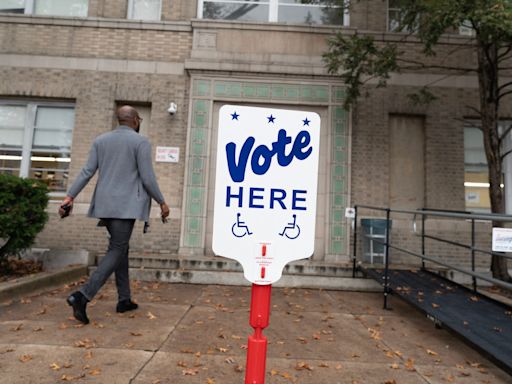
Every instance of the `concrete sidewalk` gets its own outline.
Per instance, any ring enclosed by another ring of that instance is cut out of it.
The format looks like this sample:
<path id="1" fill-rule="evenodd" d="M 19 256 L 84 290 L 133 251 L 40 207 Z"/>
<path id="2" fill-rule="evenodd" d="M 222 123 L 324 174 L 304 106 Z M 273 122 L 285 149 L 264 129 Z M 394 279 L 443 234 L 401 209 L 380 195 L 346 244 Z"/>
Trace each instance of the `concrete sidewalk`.
<path id="1" fill-rule="evenodd" d="M 71 316 L 71 309 L 65 304 L 65 297 L 76 288 L 76 284 L 0 304 L 0 384 L 35 384 L 69 382 L 158 384 L 171 383 L 239 384 L 244 382 L 247 336 L 253 332 L 248 324 L 250 299 L 250 287 L 207 286 L 137 282 L 133 283 L 133 297 L 141 306 L 135 313 L 115 314 L 116 296 L 114 286 L 110 281 L 87 308 L 91 324 L 82 327 Z M 512 378 L 462 342 L 443 330 L 436 329 L 432 323 L 397 298 L 390 297 L 391 311 L 382 310 L 382 295 L 375 293 L 273 288 L 270 327 L 264 332 L 269 340 L 266 383 L 356 384 L 385 384 L 468 383 L 495 384 L 510 383 Z"/>

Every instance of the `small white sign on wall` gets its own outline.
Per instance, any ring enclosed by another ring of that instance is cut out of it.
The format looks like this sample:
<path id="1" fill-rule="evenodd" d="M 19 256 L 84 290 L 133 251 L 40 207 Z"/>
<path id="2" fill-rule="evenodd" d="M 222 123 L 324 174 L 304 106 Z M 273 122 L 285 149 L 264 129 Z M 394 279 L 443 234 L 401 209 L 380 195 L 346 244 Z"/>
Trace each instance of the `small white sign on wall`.
<path id="1" fill-rule="evenodd" d="M 179 148 L 177 147 L 167 147 L 157 146 L 156 149 L 156 162 L 163 162 L 178 163 L 179 161 Z"/>
<path id="2" fill-rule="evenodd" d="M 493 228 L 492 233 L 492 252 L 512 252 L 512 228 Z"/>

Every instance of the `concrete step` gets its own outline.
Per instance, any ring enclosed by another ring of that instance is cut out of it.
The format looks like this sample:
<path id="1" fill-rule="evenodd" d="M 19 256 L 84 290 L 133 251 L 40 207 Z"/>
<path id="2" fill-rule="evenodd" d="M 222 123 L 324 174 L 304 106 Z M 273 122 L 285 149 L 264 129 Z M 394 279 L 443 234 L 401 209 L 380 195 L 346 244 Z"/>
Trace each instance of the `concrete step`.
<path id="1" fill-rule="evenodd" d="M 197 257 L 183 256 L 175 254 L 135 254 L 130 256 L 130 278 L 146 281 L 158 281 L 174 283 L 239 285 L 249 285 L 250 283 L 244 278 L 242 269 L 240 264 L 233 260 L 220 257 L 209 257 L 205 256 Z M 382 288 L 375 281 L 364 278 L 358 271 L 356 278 L 352 278 L 352 266 L 347 264 L 326 263 L 307 260 L 300 260 L 289 264 L 285 267 L 282 277 L 274 286 L 346 290 L 369 291 L 378 291 Z M 89 271 L 95 270 L 94 265 Z"/>

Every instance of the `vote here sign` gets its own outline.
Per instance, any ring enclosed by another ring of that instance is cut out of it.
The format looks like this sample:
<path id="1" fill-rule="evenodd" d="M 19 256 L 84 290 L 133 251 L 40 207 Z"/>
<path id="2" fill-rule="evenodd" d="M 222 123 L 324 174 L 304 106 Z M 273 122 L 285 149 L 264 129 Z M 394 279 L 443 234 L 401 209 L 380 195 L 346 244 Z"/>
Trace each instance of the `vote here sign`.
<path id="1" fill-rule="evenodd" d="M 213 250 L 216 255 L 234 259 L 242 264 L 245 278 L 253 283 L 262 285 L 271 284 L 280 278 L 285 265 L 291 261 L 311 257 L 314 249 L 318 169 L 320 142 L 320 116 L 313 112 L 227 105 L 220 108 L 219 119 L 215 187 L 213 235 Z"/>

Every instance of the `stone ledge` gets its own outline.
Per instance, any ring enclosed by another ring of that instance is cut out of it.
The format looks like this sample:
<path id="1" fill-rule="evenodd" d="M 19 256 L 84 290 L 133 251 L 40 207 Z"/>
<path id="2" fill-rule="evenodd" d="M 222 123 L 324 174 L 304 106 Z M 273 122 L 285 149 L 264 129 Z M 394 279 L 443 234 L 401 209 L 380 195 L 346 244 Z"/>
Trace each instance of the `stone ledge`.
<path id="1" fill-rule="evenodd" d="M 87 274 L 87 266 L 83 265 L 78 266 L 71 266 L 55 272 L 44 272 L 16 279 L 8 282 L 0 283 L 0 301 L 4 301 L 9 299 L 28 294 L 36 290 L 44 289 L 76 281 L 83 276 Z"/>

